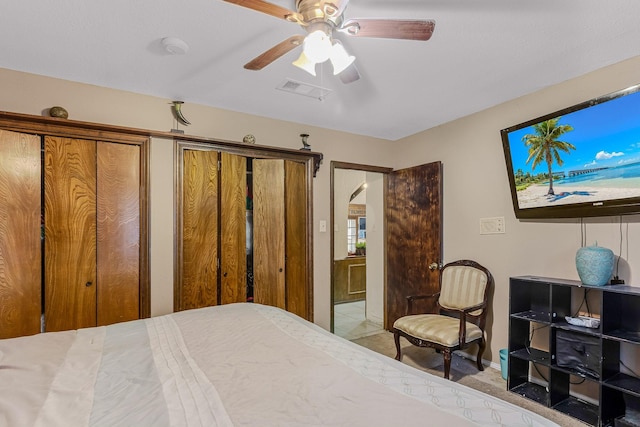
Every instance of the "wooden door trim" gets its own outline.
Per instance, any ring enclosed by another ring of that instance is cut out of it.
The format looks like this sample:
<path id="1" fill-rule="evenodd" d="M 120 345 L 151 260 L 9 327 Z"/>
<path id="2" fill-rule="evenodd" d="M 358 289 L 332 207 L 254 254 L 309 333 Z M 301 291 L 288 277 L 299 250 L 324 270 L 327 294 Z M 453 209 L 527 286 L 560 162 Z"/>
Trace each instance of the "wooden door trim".
<path id="1" fill-rule="evenodd" d="M 331 161 L 330 165 L 332 173 L 334 169 L 346 169 L 363 171 L 368 172 L 376 172 L 380 173 L 385 174 L 392 172 L 393 168 L 361 164 L 335 161 Z"/>
<path id="2" fill-rule="evenodd" d="M 19 132 L 29 132 L 53 136 L 105 141 L 106 142 L 119 142 L 131 144 L 146 144 L 150 136 L 148 131 L 138 129 L 71 120 L 15 113 L 4 112 L 0 112 L 0 127 L 9 130 L 13 130 Z"/>
<path id="3" fill-rule="evenodd" d="M 149 206 L 150 186 L 150 172 L 149 168 L 150 158 L 150 138 L 146 138 L 140 146 L 140 157 L 141 161 L 140 168 L 140 263 L 140 318 L 151 318 L 151 300 L 150 277 L 150 261 L 149 257 L 150 249 L 150 222 L 149 218 L 150 212 Z"/>
<path id="4" fill-rule="evenodd" d="M 18 132 L 30 132 L 58 136 L 100 140 L 110 142 L 120 142 L 145 144 L 150 137 L 175 140 L 188 144 L 195 144 L 210 147 L 236 154 L 241 154 L 250 157 L 264 157 L 281 158 L 301 161 L 310 160 L 312 164 L 312 176 L 315 176 L 322 162 L 323 153 L 304 150 L 298 150 L 272 146 L 254 145 L 239 142 L 168 132 L 103 124 L 97 123 L 0 111 L 0 127 Z"/>
<path id="5" fill-rule="evenodd" d="M 335 169 L 345 169 L 379 173 L 383 174 L 383 209 L 386 213 L 387 205 L 387 175 L 394 170 L 392 168 L 336 161 L 330 161 L 330 222 L 329 229 L 333 232 L 335 224 L 334 209 L 335 209 L 334 192 L 335 179 L 334 176 Z M 331 231 L 330 246 L 330 331 L 334 333 L 334 282 L 335 278 L 334 263 L 334 258 L 335 254 L 334 247 L 334 233 Z M 386 262 L 385 260 L 384 289 L 383 295 L 386 299 Z M 386 215 L 383 215 L 384 219 L 383 223 L 383 227 L 385 235 L 387 226 L 386 221 Z M 383 257 L 386 261 L 386 245 L 385 245 Z M 382 303 L 386 306 L 386 300 Z"/>

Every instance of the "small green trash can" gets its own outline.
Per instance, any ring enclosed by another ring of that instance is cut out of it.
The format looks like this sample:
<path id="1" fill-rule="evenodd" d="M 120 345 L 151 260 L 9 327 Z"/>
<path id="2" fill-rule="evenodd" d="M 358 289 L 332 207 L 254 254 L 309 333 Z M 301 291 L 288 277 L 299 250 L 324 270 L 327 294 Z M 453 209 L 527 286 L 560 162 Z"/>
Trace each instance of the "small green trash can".
<path id="1" fill-rule="evenodd" d="M 503 379 L 507 381 L 508 373 L 508 349 L 500 349 L 499 352 L 500 359 L 501 373 Z"/>

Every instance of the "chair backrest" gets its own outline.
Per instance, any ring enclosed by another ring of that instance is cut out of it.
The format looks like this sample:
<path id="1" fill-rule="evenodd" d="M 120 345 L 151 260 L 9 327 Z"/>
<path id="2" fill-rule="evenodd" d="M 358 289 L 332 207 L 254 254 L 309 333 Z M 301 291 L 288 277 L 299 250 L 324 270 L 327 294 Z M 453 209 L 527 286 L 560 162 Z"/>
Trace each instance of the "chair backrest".
<path id="1" fill-rule="evenodd" d="M 458 310 L 463 309 L 477 305 L 487 301 L 489 290 L 493 284 L 493 278 L 490 272 L 484 267 L 474 261 L 466 260 L 461 260 L 449 263 L 442 267 L 440 274 L 440 294 L 438 302 L 441 309 L 445 310 L 449 309 Z M 469 314 L 475 317 L 484 317 L 486 310 L 477 310 Z"/>

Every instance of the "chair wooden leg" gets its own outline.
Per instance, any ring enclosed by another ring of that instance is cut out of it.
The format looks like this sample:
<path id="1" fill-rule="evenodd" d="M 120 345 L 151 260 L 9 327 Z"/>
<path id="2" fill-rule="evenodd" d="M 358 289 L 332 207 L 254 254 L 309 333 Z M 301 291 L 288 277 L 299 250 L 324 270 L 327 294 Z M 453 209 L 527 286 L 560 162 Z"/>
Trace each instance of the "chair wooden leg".
<path id="1" fill-rule="evenodd" d="M 450 379 L 450 375 L 451 357 L 451 350 L 449 349 L 444 349 L 442 351 L 444 359 L 444 378 L 446 379 Z"/>
<path id="2" fill-rule="evenodd" d="M 484 352 L 486 346 L 486 342 L 484 338 L 479 342 L 478 346 L 479 346 L 478 350 L 476 364 L 477 362 L 477 367 L 479 371 L 484 371 L 484 366 L 482 363 L 482 356 Z"/>
<path id="3" fill-rule="evenodd" d="M 401 351 L 400 340 L 400 336 L 398 332 L 394 332 L 394 339 L 397 352 L 395 358 L 396 360 L 401 361 L 402 357 Z"/>

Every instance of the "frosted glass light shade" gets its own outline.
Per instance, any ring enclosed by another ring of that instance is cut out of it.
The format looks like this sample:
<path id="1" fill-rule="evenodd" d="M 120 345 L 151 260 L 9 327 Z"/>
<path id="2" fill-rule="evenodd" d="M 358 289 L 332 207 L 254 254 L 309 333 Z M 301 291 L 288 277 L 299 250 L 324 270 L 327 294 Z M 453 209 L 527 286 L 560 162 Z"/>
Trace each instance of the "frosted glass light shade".
<path id="1" fill-rule="evenodd" d="M 356 60 L 355 56 L 352 56 L 347 53 L 342 44 L 337 40 L 332 47 L 331 57 L 330 58 L 333 67 L 334 73 L 332 74 L 337 75 L 343 71 L 352 64 Z"/>
<path id="2" fill-rule="evenodd" d="M 332 53 L 332 46 L 330 37 L 325 32 L 320 30 L 316 30 L 306 36 L 303 43 L 303 50 L 307 58 L 315 63 L 321 63 L 329 59 Z"/>
<path id="3" fill-rule="evenodd" d="M 315 69 L 316 63 L 312 61 L 307 57 L 303 51 L 300 55 L 297 60 L 292 63 L 292 64 L 314 76 L 316 76 L 316 72 Z"/>

